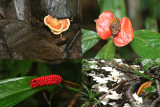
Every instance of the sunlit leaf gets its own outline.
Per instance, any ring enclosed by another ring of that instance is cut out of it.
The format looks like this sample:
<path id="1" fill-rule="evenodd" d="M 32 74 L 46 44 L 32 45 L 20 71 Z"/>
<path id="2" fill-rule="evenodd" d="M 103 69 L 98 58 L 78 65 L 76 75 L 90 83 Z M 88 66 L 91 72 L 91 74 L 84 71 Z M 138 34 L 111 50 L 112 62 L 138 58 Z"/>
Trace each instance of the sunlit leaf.
<path id="1" fill-rule="evenodd" d="M 26 77 L 14 78 L 10 79 L 0 80 L 0 106 L 3 107 L 11 107 L 22 101 L 26 98 L 41 90 L 47 88 L 45 87 L 40 87 L 33 89 L 30 87 L 29 81 L 30 81 L 34 78 L 36 77 L 31 76 L 33 77 Z"/>
<path id="2" fill-rule="evenodd" d="M 132 42 L 131 41 L 131 45 L 133 49 L 136 53 L 137 54 L 142 58 L 160 58 L 160 34 L 156 33 L 157 32 L 153 32 L 146 30 L 140 30 L 135 32 L 135 36 Z"/>

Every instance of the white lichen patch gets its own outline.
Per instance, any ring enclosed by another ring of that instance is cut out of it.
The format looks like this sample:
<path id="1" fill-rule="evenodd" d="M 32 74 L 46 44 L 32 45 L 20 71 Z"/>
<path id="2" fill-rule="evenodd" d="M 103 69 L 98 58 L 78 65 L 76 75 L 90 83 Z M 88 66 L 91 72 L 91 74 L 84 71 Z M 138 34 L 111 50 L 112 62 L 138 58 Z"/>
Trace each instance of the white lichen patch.
<path id="1" fill-rule="evenodd" d="M 117 102 L 113 102 L 111 103 L 107 103 L 111 106 L 117 107 L 118 105 L 115 103 Z"/>
<path id="2" fill-rule="evenodd" d="M 123 60 L 121 59 L 114 59 L 112 60 L 118 63 L 123 63 Z"/>
<path id="3" fill-rule="evenodd" d="M 139 71 L 140 73 L 144 73 L 144 71 Z"/>
<path id="4" fill-rule="evenodd" d="M 135 99 L 138 104 L 142 104 L 143 102 L 143 101 L 142 97 L 137 96 L 137 94 L 135 93 L 133 94 L 132 94 L 134 99 Z"/>
<path id="5" fill-rule="evenodd" d="M 114 69 L 111 67 L 101 67 L 101 69 L 104 69 L 106 71 L 112 71 Z"/>
<path id="6" fill-rule="evenodd" d="M 100 62 L 105 63 L 107 61 L 104 60 L 100 60 Z"/>
<path id="7" fill-rule="evenodd" d="M 97 87 L 99 92 L 109 92 L 109 88 L 105 85 L 107 84 L 102 84 L 104 85 L 101 85 Z"/>
<path id="8" fill-rule="evenodd" d="M 103 105 L 107 105 L 108 101 L 109 103 L 109 98 L 102 98 L 104 99 L 100 101 Z"/>
<path id="9" fill-rule="evenodd" d="M 100 102 L 104 105 L 108 104 L 108 101 L 109 103 L 110 99 L 117 100 L 121 99 L 121 95 L 123 94 L 119 94 L 115 91 L 110 90 L 105 94 L 109 94 L 104 97 L 106 98 L 103 98 Z M 109 104 L 110 105 L 114 103 L 113 102 Z M 103 96 L 99 98 L 100 100 Z M 116 105 L 115 101 L 114 104 L 115 105 Z"/>
<path id="10" fill-rule="evenodd" d="M 97 61 L 86 61 L 89 63 L 93 63 L 97 64 Z"/>
<path id="11" fill-rule="evenodd" d="M 121 99 L 122 94 L 118 94 L 116 91 L 112 91 L 114 90 L 106 85 L 106 84 L 110 84 L 110 86 L 114 86 L 112 85 L 114 84 L 109 82 L 114 82 L 116 84 L 120 83 L 121 79 L 122 81 L 121 75 L 125 75 L 124 74 L 114 68 L 111 67 L 105 64 L 104 65 L 104 66 L 99 67 L 97 62 L 97 65 L 91 65 L 90 68 L 94 69 L 103 70 L 103 73 L 96 73 L 93 71 L 92 71 L 86 75 L 89 76 L 90 76 L 94 79 L 92 80 L 96 82 L 95 83 L 92 87 L 95 91 L 96 93 L 100 93 L 105 92 L 107 94 L 100 102 L 104 105 L 108 104 L 108 103 L 110 100 L 110 99 L 114 100 L 118 100 Z M 120 59 L 115 59 L 116 62 L 121 63 L 122 63 L 122 60 Z M 110 102 L 109 105 L 113 106 L 117 104 L 116 103 Z M 100 62 L 105 62 L 104 60 L 100 60 Z M 108 75 L 104 75 L 105 73 L 106 71 Z M 100 97 L 99 98 L 100 100 L 103 95 Z M 96 63 L 95 61 L 94 63 Z"/>
<path id="12" fill-rule="evenodd" d="M 140 68 L 140 65 L 131 65 L 137 68 Z"/>
<path id="13" fill-rule="evenodd" d="M 108 81 L 103 78 L 95 76 L 94 78 L 93 76 L 93 80 L 100 84 L 106 84 Z"/>
<path id="14" fill-rule="evenodd" d="M 121 69 L 123 69 L 123 66 L 125 69 L 129 68 L 130 70 L 130 66 L 127 64 L 123 63 L 123 60 L 121 59 L 115 59 L 111 62 L 112 61 L 103 60 L 91 61 L 87 61 L 88 64 L 89 62 L 89 66 L 87 66 L 91 69 L 87 73 L 86 75 L 92 77 L 92 88 L 98 95 L 99 93 L 99 99 L 102 104 L 107 106 L 109 105 L 115 107 L 119 106 L 116 104 L 116 100 L 118 102 L 122 99 L 122 95 L 123 93 L 120 94 L 113 90 L 117 88 L 121 81 L 126 80 L 129 78 L 127 74 L 126 76 Z M 137 96 L 135 93 L 133 96 L 135 98 L 136 102 L 142 104 L 143 102 L 142 98 Z M 132 107 L 127 103 L 126 104 L 125 102 L 124 107 Z M 134 67 L 139 68 L 141 66 L 133 65 Z M 119 67 L 120 67 L 120 69 L 116 69 Z M 119 71 L 120 70 L 122 71 Z"/>
<path id="15" fill-rule="evenodd" d="M 90 68 L 93 69 L 99 69 L 97 65 L 91 65 Z"/>
<path id="16" fill-rule="evenodd" d="M 119 94 L 115 91 L 110 91 L 111 93 L 105 97 L 111 99 L 116 100 L 120 99 L 122 94 Z"/>
<path id="17" fill-rule="evenodd" d="M 125 102 L 124 107 L 131 107 L 130 104 L 126 103 Z"/>

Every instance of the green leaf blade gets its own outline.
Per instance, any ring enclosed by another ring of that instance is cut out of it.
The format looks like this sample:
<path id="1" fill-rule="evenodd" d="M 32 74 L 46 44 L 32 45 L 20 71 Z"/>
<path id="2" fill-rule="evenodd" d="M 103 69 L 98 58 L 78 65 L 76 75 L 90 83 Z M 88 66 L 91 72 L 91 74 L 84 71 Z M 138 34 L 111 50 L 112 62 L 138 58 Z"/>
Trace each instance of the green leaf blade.
<path id="1" fill-rule="evenodd" d="M 105 59 L 112 60 L 114 58 L 115 52 L 115 43 L 114 45 L 113 40 L 110 40 L 98 53 L 95 58 L 98 59 Z"/>
<path id="2" fill-rule="evenodd" d="M 30 81 L 36 77 L 31 76 L 33 77 L 23 77 L 10 79 L 2 80 L 0 82 L 0 105 L 3 107 L 9 107 L 13 106 L 22 101 L 26 98 L 35 93 L 41 90 L 47 88 L 45 87 L 41 87 L 33 89 L 30 86 L 29 81 Z"/>
<path id="3" fill-rule="evenodd" d="M 146 30 L 140 30 L 135 32 L 135 36 L 132 42 L 131 41 L 131 46 L 136 53 L 142 58 L 160 58 L 160 34 L 156 33 L 157 32 L 153 32 Z"/>
<path id="4" fill-rule="evenodd" d="M 97 33 L 93 31 L 87 30 L 82 29 L 82 34 L 83 32 L 82 39 L 82 52 L 83 54 L 95 45 L 100 39 L 100 38 Z"/>

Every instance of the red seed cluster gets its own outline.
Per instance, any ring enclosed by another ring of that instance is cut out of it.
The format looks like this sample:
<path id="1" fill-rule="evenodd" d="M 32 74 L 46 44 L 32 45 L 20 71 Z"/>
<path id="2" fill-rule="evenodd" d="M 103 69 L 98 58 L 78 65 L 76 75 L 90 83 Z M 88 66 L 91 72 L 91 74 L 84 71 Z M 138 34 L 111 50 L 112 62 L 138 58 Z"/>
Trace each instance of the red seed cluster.
<path id="1" fill-rule="evenodd" d="M 42 76 L 37 78 L 35 78 L 31 81 L 29 82 L 31 87 L 34 88 L 41 86 L 52 85 L 61 83 L 62 79 L 63 78 L 59 75 L 50 75 L 46 76 Z"/>

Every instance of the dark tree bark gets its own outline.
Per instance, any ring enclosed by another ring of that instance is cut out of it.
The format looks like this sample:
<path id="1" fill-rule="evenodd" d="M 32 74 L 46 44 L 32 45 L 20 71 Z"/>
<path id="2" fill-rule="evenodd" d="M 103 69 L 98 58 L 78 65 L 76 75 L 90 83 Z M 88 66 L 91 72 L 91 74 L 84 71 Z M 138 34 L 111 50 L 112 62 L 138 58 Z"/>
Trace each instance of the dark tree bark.
<path id="1" fill-rule="evenodd" d="M 43 62 L 58 63 L 63 61 L 63 59 L 74 59 L 81 58 L 81 18 L 79 12 L 79 0 L 24 0 L 1 0 L 0 3 L 0 57 L 3 58 L 7 58 L 22 59 L 26 58 L 31 59 L 38 60 Z M 56 35 L 52 34 L 49 28 L 45 26 L 43 21 L 44 17 L 48 14 L 59 19 L 66 18 L 72 19 L 71 24 L 68 30 L 63 33 L 59 35 Z M 61 37 L 65 38 L 66 39 L 61 39 Z"/>

